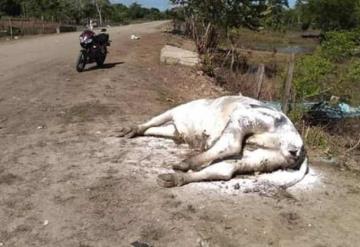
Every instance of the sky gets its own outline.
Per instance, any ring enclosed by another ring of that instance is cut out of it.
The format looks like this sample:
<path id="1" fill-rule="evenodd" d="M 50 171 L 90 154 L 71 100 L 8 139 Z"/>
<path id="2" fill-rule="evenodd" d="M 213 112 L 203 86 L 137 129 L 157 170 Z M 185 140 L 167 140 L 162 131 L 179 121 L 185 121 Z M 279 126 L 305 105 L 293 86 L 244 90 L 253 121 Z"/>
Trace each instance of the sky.
<path id="1" fill-rule="evenodd" d="M 122 3 L 128 5 L 129 5 L 134 2 L 136 2 L 144 6 L 145 7 L 153 7 L 157 8 L 161 10 L 164 10 L 170 7 L 170 5 L 169 0 L 113 0 L 110 2 L 117 3 Z M 289 2 L 290 6 L 294 6 L 296 0 L 289 0 Z"/>
<path id="2" fill-rule="evenodd" d="M 160 9 L 161 11 L 165 10 L 170 7 L 170 1 L 168 0 L 113 0 L 110 2 L 115 3 L 122 3 L 126 5 L 129 5 L 133 3 L 134 2 L 136 2 L 141 5 L 148 8 L 150 7 L 154 7 Z"/>
<path id="3" fill-rule="evenodd" d="M 288 0 L 289 2 L 290 7 L 293 7 L 295 4 L 296 0 Z"/>

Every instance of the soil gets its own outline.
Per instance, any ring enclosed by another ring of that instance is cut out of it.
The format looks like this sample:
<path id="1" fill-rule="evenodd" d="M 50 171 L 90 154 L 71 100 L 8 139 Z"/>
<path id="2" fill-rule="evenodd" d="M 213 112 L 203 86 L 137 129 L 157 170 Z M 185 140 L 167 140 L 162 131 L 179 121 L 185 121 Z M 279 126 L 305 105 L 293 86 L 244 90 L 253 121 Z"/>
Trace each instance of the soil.
<path id="1" fill-rule="evenodd" d="M 159 65 L 160 48 L 172 38 L 163 31 L 164 22 L 153 22 L 109 29 L 112 45 L 104 68 L 91 67 L 83 73 L 77 73 L 74 64 L 79 51 L 77 33 L 47 36 L 0 43 L 0 174 L 0 246 L 77 246 L 81 247 L 114 246 L 183 246 L 191 247 L 226 246 L 358 246 L 360 227 L 360 197 L 359 174 L 328 162 L 312 162 L 310 173 L 304 181 L 286 191 L 272 191 L 261 189 L 249 189 L 255 177 L 239 177 L 227 182 L 198 183 L 170 189 L 159 188 L 155 179 L 159 173 L 170 170 L 171 164 L 182 159 L 191 152 L 186 145 L 177 145 L 172 141 L 153 138 L 121 139 L 114 137 L 117 129 L 127 125 L 142 122 L 176 104 L 197 98 L 218 96 L 227 93 L 213 85 L 212 81 L 194 68 Z M 140 36 L 140 40 L 130 40 L 131 33 Z"/>

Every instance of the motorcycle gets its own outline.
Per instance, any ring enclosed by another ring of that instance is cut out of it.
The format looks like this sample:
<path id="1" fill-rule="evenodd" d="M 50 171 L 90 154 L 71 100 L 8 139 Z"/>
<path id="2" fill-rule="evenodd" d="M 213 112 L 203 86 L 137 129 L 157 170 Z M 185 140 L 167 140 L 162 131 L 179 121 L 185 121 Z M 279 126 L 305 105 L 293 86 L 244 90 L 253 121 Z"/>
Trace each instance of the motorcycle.
<path id="1" fill-rule="evenodd" d="M 80 45 L 82 48 L 78 57 L 76 65 L 76 70 L 81 73 L 85 68 L 86 64 L 96 62 L 97 66 L 102 66 L 105 61 L 107 53 L 107 48 L 110 44 L 109 36 L 106 32 L 106 29 L 102 29 L 100 34 L 96 34 L 90 30 L 86 30 L 82 32 L 79 38 L 80 40 Z"/>

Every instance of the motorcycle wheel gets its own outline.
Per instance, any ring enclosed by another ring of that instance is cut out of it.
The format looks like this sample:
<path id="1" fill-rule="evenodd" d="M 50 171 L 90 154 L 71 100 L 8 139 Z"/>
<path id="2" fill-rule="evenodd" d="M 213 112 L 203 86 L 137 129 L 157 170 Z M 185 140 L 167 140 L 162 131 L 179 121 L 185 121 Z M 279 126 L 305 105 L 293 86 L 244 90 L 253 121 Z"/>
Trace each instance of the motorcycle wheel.
<path id="1" fill-rule="evenodd" d="M 76 65 L 76 69 L 78 72 L 82 72 L 84 69 L 86 65 L 86 58 L 84 53 L 82 52 L 80 52 Z"/>
<path id="2" fill-rule="evenodd" d="M 100 54 L 99 57 L 96 58 L 96 62 L 99 67 L 103 65 L 105 61 L 106 57 L 106 49 L 105 52 Z"/>

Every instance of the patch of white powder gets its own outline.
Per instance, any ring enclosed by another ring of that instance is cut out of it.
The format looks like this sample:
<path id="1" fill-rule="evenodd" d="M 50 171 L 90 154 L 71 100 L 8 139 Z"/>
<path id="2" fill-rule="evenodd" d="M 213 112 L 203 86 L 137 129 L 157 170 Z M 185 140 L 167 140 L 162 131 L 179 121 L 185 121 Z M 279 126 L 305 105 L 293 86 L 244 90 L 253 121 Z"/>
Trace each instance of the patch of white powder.
<path id="1" fill-rule="evenodd" d="M 144 172 L 150 175 L 155 181 L 158 174 L 173 172 L 170 165 L 180 162 L 191 152 L 187 145 L 177 145 L 172 140 L 149 137 L 130 139 L 131 140 L 108 137 L 102 140 L 109 145 L 109 155 L 114 155 L 123 152 L 124 156 L 121 163 L 132 165 L 135 173 Z M 256 190 L 262 175 L 240 176 L 235 177 L 229 181 L 222 181 L 206 182 L 192 183 L 184 186 L 190 189 L 204 191 L 209 191 L 228 194 L 240 194 Z M 321 183 L 321 177 L 319 172 L 310 168 L 308 173 L 305 178 L 291 188 L 291 191 L 300 191 L 309 190 Z M 276 173 L 283 177 L 281 172 Z"/>

